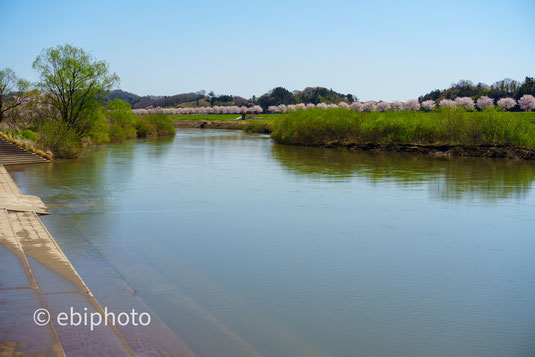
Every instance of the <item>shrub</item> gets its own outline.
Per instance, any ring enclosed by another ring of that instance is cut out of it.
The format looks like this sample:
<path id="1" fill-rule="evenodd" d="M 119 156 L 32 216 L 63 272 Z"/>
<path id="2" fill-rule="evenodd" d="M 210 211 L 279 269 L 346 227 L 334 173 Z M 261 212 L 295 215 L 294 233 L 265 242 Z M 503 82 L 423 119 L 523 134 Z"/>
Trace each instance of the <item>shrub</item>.
<path id="1" fill-rule="evenodd" d="M 136 128 L 138 137 L 160 136 L 169 135 L 175 135 L 175 130 L 174 123 L 172 119 L 165 115 L 160 113 L 155 113 L 136 117 L 135 128 Z"/>
<path id="2" fill-rule="evenodd" d="M 23 138 L 34 142 L 37 141 L 37 137 L 36 133 L 29 129 L 24 129 L 21 134 L 22 139 Z"/>
<path id="3" fill-rule="evenodd" d="M 156 125 L 147 119 L 140 116 L 136 118 L 136 120 L 135 127 L 137 132 L 137 136 L 140 137 L 156 136 L 157 134 L 157 129 Z"/>
<path id="4" fill-rule="evenodd" d="M 146 116 L 147 120 L 156 126 L 157 131 L 157 135 L 161 136 L 166 135 L 174 135 L 176 131 L 175 130 L 174 123 L 172 119 L 163 114 L 157 113 L 155 114 L 150 114 Z"/>
<path id="5" fill-rule="evenodd" d="M 243 128 L 244 132 L 265 133 L 270 133 L 271 131 L 271 123 L 269 122 L 257 121 L 249 121 L 248 124 L 247 122 Z"/>
<path id="6" fill-rule="evenodd" d="M 49 120 L 40 124 L 38 132 L 37 142 L 44 148 L 53 152 L 55 157 L 64 158 L 75 158 L 81 153 L 83 145 L 82 144 L 81 139 L 75 130 L 64 122 L 60 120 Z"/>
<path id="7" fill-rule="evenodd" d="M 136 133 L 135 124 L 136 120 L 129 104 L 119 99 L 115 99 L 107 104 L 107 108 L 106 115 L 109 127 L 109 139 L 113 142 L 121 142 L 127 139 L 136 138 Z"/>

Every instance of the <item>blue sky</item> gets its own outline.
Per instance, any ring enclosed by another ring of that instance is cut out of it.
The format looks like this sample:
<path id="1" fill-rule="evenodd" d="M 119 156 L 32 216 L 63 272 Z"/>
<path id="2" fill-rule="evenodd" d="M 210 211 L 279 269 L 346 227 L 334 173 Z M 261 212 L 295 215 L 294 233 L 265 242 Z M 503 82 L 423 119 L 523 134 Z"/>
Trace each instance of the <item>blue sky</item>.
<path id="1" fill-rule="evenodd" d="M 10 67 L 20 76 L 33 81 L 37 78 L 30 65 L 43 48 L 69 43 L 89 51 L 98 59 L 106 60 L 121 79 L 120 88 L 138 94 L 169 95 L 203 89 L 221 94 L 231 94 L 244 96 L 260 95 L 277 85 L 291 90 L 302 89 L 307 86 L 324 86 L 340 92 L 356 94 L 360 100 L 406 100 L 437 88 L 444 88 L 461 79 L 490 83 L 505 78 L 523 80 L 525 76 L 535 76 L 535 0 L 517 1 L 312 1 L 158 1 L 19 1 L 0 0 L 0 68 Z"/>

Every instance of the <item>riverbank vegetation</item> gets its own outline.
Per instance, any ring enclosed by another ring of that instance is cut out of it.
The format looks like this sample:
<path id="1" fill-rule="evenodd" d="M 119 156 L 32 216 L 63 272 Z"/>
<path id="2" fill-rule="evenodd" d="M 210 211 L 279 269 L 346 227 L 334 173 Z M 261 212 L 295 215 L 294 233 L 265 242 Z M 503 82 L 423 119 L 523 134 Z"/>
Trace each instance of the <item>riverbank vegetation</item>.
<path id="1" fill-rule="evenodd" d="M 39 75 L 39 81 L 33 85 L 35 89 L 29 91 L 29 83 L 16 77 L 11 69 L 0 70 L 0 119 L 1 129 L 7 137 L 22 140 L 36 150 L 40 149 L 58 157 L 70 158 L 78 156 L 86 145 L 123 141 L 131 138 L 167 135 L 172 135 L 175 131 L 172 119 L 158 113 L 135 117 L 129 104 L 119 99 L 105 102 L 104 97 L 119 81 L 118 75 L 110 72 L 106 62 L 97 60 L 83 50 L 67 44 L 43 50 L 33 63 L 33 68 Z"/>
<path id="2" fill-rule="evenodd" d="M 32 64 L 40 80 L 33 84 L 17 77 L 11 69 L 0 70 L 0 129 L 10 137 L 21 140 L 36 149 L 52 153 L 57 157 L 77 157 L 87 145 L 122 141 L 139 137 L 173 135 L 176 127 L 189 127 L 239 129 L 249 132 L 270 133 L 276 141 L 287 144 L 316 146 L 417 145 L 535 147 L 533 116 L 531 111 L 535 110 L 535 81 L 528 76 L 523 83 L 505 79 L 490 86 L 461 81 L 445 90 L 437 90 L 420 97 L 402 102 L 371 101 L 361 102 L 353 94 L 343 94 L 320 87 L 309 87 L 302 91 L 291 92 L 279 86 L 261 96 L 249 99 L 203 91 L 182 94 L 170 97 L 137 96 L 121 91 L 111 91 L 119 82 L 118 76 L 110 71 L 106 62 L 98 60 L 84 50 L 67 44 L 43 50 Z M 169 106 L 176 102 L 176 106 L 160 108 L 159 105 Z M 130 102 L 138 108 L 132 110 Z"/>
<path id="3" fill-rule="evenodd" d="M 274 122 L 271 135 L 273 139 L 280 143 L 295 145 L 333 147 L 338 146 L 393 145 L 407 145 L 490 146 L 522 147 L 535 148 L 535 113 L 513 113 L 492 109 L 476 112 L 469 112 L 462 108 L 443 108 L 430 112 L 390 111 L 382 113 L 376 112 L 356 112 L 350 109 L 336 108 L 326 110 L 314 109 L 286 114 L 279 120 Z"/>

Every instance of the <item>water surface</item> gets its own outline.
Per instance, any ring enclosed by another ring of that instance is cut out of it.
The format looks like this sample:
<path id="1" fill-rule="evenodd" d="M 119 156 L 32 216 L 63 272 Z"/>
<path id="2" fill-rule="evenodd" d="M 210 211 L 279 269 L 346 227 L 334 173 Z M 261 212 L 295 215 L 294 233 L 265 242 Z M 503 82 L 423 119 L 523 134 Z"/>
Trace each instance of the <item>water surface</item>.
<path id="1" fill-rule="evenodd" d="M 139 295 L 199 356 L 243 355 L 286 356 L 535 356 L 535 163 L 477 158 L 438 158 L 400 153 L 377 153 L 274 145 L 267 136 L 232 131 L 195 129 L 179 131 L 174 139 L 142 140 L 95 148 L 79 160 L 59 161 L 52 164 L 14 167 L 10 170 L 23 193 L 40 195 L 55 213 L 42 219 L 82 276 L 91 277 L 91 268 L 80 259 L 90 251 L 115 269 Z"/>

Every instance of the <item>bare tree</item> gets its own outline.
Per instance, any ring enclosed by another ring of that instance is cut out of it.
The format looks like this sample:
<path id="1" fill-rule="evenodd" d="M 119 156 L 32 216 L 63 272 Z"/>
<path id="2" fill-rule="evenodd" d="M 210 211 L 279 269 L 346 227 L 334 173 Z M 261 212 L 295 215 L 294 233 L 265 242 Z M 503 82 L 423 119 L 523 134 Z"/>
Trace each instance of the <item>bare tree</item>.
<path id="1" fill-rule="evenodd" d="M 9 68 L 5 68 L 4 70 L 0 70 L 0 123 L 4 118 L 4 114 L 8 111 L 12 110 L 22 104 L 25 98 L 25 93 L 29 87 L 29 82 L 17 77 L 14 71 Z"/>

